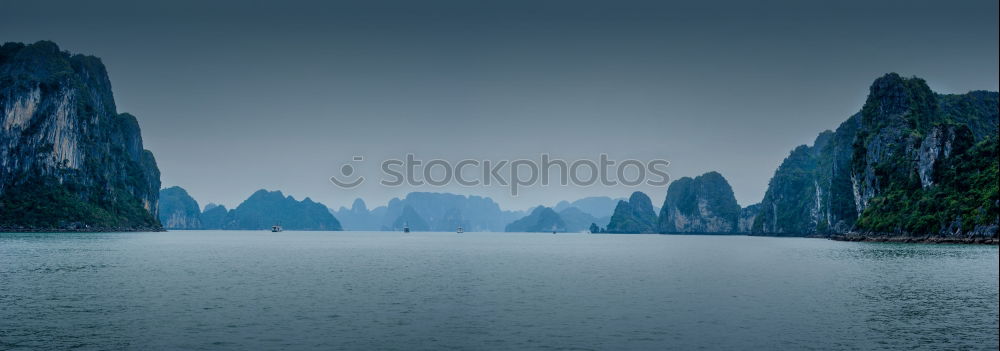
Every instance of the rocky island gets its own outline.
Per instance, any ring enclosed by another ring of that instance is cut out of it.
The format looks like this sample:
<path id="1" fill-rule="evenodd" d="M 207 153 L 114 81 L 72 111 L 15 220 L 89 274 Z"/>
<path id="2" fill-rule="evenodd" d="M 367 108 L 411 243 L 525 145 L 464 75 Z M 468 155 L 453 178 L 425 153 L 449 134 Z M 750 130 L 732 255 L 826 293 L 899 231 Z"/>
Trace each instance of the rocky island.
<path id="1" fill-rule="evenodd" d="M 776 171 L 753 222 L 752 233 L 756 235 L 801 236 L 817 236 L 843 240 L 871 240 L 913 242 L 996 242 L 1000 212 L 998 208 L 998 92 L 974 91 L 966 94 L 948 95 L 933 93 L 922 78 L 905 78 L 892 72 L 878 79 L 871 85 L 867 100 L 860 112 L 850 117 L 835 130 L 822 132 L 811 146 L 802 145 L 794 149 Z"/>
<path id="2" fill-rule="evenodd" d="M 685 177 L 676 180 L 669 185 L 667 194 L 660 213 L 658 227 L 660 233 L 734 234 L 739 232 L 739 222 L 741 209 L 736 200 L 732 189 L 727 180 L 717 172 L 709 172 L 694 178 Z"/>
<path id="3" fill-rule="evenodd" d="M 33 44 L 7 43 L 0 47 L 0 172 L 0 231 L 154 231 L 163 230 L 157 218 L 160 182 L 160 174 L 152 153 L 144 149 L 139 125 L 135 116 L 117 111 L 107 71 L 99 58 L 62 51 L 54 42 L 41 41 Z"/>

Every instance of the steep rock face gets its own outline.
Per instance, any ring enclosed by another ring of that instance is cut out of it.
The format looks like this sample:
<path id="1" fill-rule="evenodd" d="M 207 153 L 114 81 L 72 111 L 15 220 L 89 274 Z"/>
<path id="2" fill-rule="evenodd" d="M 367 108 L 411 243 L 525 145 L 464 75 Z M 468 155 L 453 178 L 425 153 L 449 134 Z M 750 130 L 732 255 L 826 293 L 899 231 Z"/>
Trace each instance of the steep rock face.
<path id="1" fill-rule="evenodd" d="M 818 136 L 812 146 L 800 145 L 784 160 L 769 183 L 769 187 L 754 219 L 751 229 L 751 233 L 784 236 L 805 236 L 847 231 L 852 227 L 857 215 L 850 175 L 854 140 L 860 124 L 860 114 L 856 114 L 843 123 L 834 131 L 825 131 Z"/>
<path id="2" fill-rule="evenodd" d="M 856 207 L 860 213 L 867 207 L 870 200 L 881 193 L 887 179 L 885 175 L 889 173 L 898 173 L 906 175 L 911 167 L 909 160 L 901 160 L 914 154 L 920 143 L 920 133 L 929 129 L 938 111 L 938 106 L 934 95 L 924 81 L 916 78 L 906 79 L 894 74 L 890 74 L 877 79 L 871 86 L 869 96 L 862 110 L 862 126 L 854 146 L 854 157 L 851 174 L 856 195 Z"/>
<path id="3" fill-rule="evenodd" d="M 182 187 L 174 186 L 160 191 L 159 202 L 159 219 L 164 228 L 169 229 L 201 229 L 201 213 L 198 203 Z"/>
<path id="4" fill-rule="evenodd" d="M 54 43 L 43 41 L 30 45 L 7 43 L 0 47 L 0 228 L 95 230 L 158 230 L 160 226 L 156 216 L 159 194 L 159 172 L 152 154 L 144 149 L 138 124 L 134 116 L 117 112 L 106 69 L 98 58 L 61 52 Z"/>
<path id="5" fill-rule="evenodd" d="M 819 219 L 819 205 L 821 201 L 816 194 L 821 194 L 815 174 L 817 170 L 817 164 L 814 149 L 804 145 L 796 148 L 782 163 L 771 180 L 764 198 L 761 203 L 760 212 L 756 217 L 753 232 L 783 235 L 808 235 L 815 232 Z"/>
<path id="6" fill-rule="evenodd" d="M 674 181 L 670 185 L 660 214 L 658 227 L 660 233 L 692 233 L 725 234 L 737 232 L 740 213 L 740 208 L 737 203 L 731 187 L 722 175 L 716 172 L 709 172 L 695 178 L 684 177 Z"/>
<path id="7" fill-rule="evenodd" d="M 622 234 L 641 233 L 657 233 L 657 217 L 652 205 L 650 198 L 645 194 L 639 191 L 632 193 L 628 201 L 619 201 L 606 229 L 606 233 L 618 233 Z"/>
<path id="8" fill-rule="evenodd" d="M 510 232 L 566 232 L 566 224 L 562 219 L 553 209 L 542 206 L 538 206 L 528 215 L 509 224 L 505 227 L 505 231 Z"/>
<path id="9" fill-rule="evenodd" d="M 760 205 L 759 203 L 753 204 L 741 209 L 737 226 L 737 233 L 742 234 L 750 234 L 752 231 L 753 223 L 756 217 L 760 211 Z"/>
<path id="10" fill-rule="evenodd" d="M 857 232 L 907 236 L 922 235 L 952 236 L 995 235 L 998 221 L 996 192 L 997 174 L 995 154 L 998 106 L 996 93 L 973 92 L 963 97 L 935 95 L 923 80 L 890 74 L 875 81 L 862 112 L 862 127 L 855 141 L 851 176 L 859 218 L 855 225 Z"/>
<path id="11" fill-rule="evenodd" d="M 848 119 L 835 132 L 823 132 L 812 146 L 799 146 L 783 162 L 772 178 L 752 228 L 754 234 L 802 236 L 840 234 L 854 231 L 895 235 L 957 235 L 983 232 L 995 224 L 995 195 L 988 195 L 995 168 L 979 158 L 989 153 L 991 140 L 996 140 L 998 95 L 994 92 L 972 92 L 960 95 L 940 95 L 932 92 L 920 78 L 903 78 L 895 74 L 887 74 L 874 82 L 862 111 Z M 958 177 L 953 170 L 976 164 L 982 168 L 970 169 L 974 177 Z M 946 197 L 979 199 L 972 202 L 961 200 L 945 202 Z M 971 187 L 970 182 L 981 182 L 984 186 Z"/>

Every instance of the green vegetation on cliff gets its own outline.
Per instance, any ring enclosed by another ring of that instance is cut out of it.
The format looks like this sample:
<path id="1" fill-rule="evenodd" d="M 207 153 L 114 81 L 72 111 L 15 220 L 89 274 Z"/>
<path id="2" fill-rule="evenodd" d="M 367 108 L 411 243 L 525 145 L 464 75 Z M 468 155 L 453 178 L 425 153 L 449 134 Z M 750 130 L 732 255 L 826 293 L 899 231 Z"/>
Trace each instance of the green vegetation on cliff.
<path id="1" fill-rule="evenodd" d="M 160 197 L 158 214 L 161 224 L 167 229 L 201 229 L 201 211 L 196 200 L 189 195 L 186 190 L 177 186 L 160 190 Z"/>
<path id="2" fill-rule="evenodd" d="M 998 93 L 977 91 L 959 95 L 934 94 L 922 79 L 902 77 L 893 73 L 879 78 L 872 84 L 867 101 L 859 113 L 848 119 L 835 131 L 820 134 L 813 146 L 799 146 L 785 159 L 771 180 L 752 227 L 754 234 L 803 236 L 840 234 L 851 232 L 883 236 L 996 236 L 998 224 L 996 185 L 997 181 L 996 144 L 998 120 Z"/>
<path id="3" fill-rule="evenodd" d="M 732 188 L 726 179 L 717 172 L 709 172 L 694 178 L 684 177 L 673 181 L 668 188 L 667 194 L 660 212 L 658 229 L 660 233 L 701 233 L 724 234 L 737 232 L 741 208 L 736 201 Z"/>
<path id="4" fill-rule="evenodd" d="M 157 230 L 161 227 L 156 217 L 159 186 L 159 172 L 152 154 L 143 148 L 139 126 L 134 116 L 117 112 L 106 69 L 97 57 L 71 54 L 60 50 L 53 42 L 41 41 L 33 44 L 7 43 L 0 47 L 0 122 L 0 156 L 4 161 L 0 166 L 0 230 Z"/>
<path id="5" fill-rule="evenodd" d="M 646 194 L 637 191 L 632 193 L 628 201 L 619 201 L 606 229 L 607 233 L 629 234 L 652 233 L 657 233 L 657 216 L 655 212 L 650 199 Z"/>
<path id="6" fill-rule="evenodd" d="M 889 184 L 882 194 L 870 200 L 868 206 L 858 219 L 857 226 L 860 230 L 877 233 L 917 235 L 934 234 L 945 236 L 964 234 L 968 236 L 996 236 L 1000 210 L 998 206 L 998 169 L 1000 169 L 997 137 L 990 137 L 960 154 L 936 166 L 937 173 L 934 187 L 922 187 L 916 174 L 911 174 L 904 179 L 897 179 Z"/>

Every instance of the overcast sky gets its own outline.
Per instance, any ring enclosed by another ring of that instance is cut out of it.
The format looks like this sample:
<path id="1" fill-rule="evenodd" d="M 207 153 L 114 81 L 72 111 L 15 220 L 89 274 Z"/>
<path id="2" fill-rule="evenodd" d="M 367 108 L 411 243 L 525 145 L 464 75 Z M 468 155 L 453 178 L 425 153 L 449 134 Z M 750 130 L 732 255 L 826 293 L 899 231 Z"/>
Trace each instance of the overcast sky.
<path id="1" fill-rule="evenodd" d="M 371 208 L 410 191 L 443 191 L 491 196 L 503 206 L 515 209 L 596 195 L 624 197 L 638 188 L 662 204 L 666 187 L 534 187 L 512 198 L 504 187 L 382 187 L 370 181 L 355 190 L 336 189 L 327 179 L 356 154 L 366 158 L 356 165 L 360 174 L 378 179 L 378 161 L 411 153 L 422 159 L 537 159 L 541 152 L 567 159 L 595 159 L 604 152 L 614 159 L 667 159 L 673 178 L 717 170 L 730 181 L 741 206 L 760 201 L 775 169 L 795 146 L 812 142 L 820 131 L 833 128 L 862 107 L 870 82 L 887 71 L 925 78 L 936 92 L 951 93 L 998 89 L 998 1 L 602 1 L 481 1 L 233 2 L 174 1 L 151 4 L 139 1 L 33 1 L 0 1 L 0 41 L 52 40 L 68 51 L 100 56 L 110 72 L 118 109 L 138 116 L 146 146 L 157 158 L 164 186 L 180 185 L 201 203 L 214 202 L 233 207 L 258 188 L 279 189 L 300 199 L 307 196 L 335 208 L 363 196 Z"/>

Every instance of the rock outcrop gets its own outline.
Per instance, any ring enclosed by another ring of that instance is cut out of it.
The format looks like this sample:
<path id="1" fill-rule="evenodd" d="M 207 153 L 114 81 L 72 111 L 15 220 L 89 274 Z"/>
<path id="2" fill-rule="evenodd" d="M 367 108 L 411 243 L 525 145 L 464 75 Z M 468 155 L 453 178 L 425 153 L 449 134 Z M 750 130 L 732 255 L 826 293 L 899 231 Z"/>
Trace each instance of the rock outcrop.
<path id="1" fill-rule="evenodd" d="M 325 205 L 315 202 L 308 198 L 298 201 L 291 196 L 284 196 L 281 191 L 269 191 L 261 189 L 256 192 L 234 209 L 227 216 L 227 226 L 222 229 L 238 229 L 251 230 L 266 229 L 277 224 L 288 230 L 308 230 L 337 231 L 342 230 L 341 224 L 329 211 Z"/>
<path id="2" fill-rule="evenodd" d="M 196 200 L 191 197 L 182 187 L 175 186 L 160 190 L 159 208 L 158 212 L 160 221 L 165 229 L 201 229 L 201 213 L 200 208 Z"/>
<path id="3" fill-rule="evenodd" d="M 786 158 L 771 180 L 752 229 L 754 234 L 801 236 L 855 233 L 885 236 L 937 235 L 942 236 L 995 235 L 998 220 L 996 192 L 997 168 L 995 160 L 998 118 L 998 93 L 980 91 L 959 95 L 934 94 L 920 78 L 903 78 L 896 74 L 887 74 L 874 82 L 862 111 L 845 121 L 837 130 L 821 133 L 812 146 L 799 146 Z"/>
<path id="4" fill-rule="evenodd" d="M 659 233 L 692 233 L 715 234 L 730 234 L 737 233 L 740 215 L 740 207 L 737 203 L 734 194 L 730 185 L 722 175 L 716 172 L 709 172 L 694 178 L 684 177 L 672 182 L 668 188 L 667 194 L 660 213 L 658 228 Z"/>
<path id="5" fill-rule="evenodd" d="M 41 41 L 33 44 L 7 43 L 0 47 L 0 230 L 106 230 L 125 231 L 161 229 L 157 216 L 160 182 L 158 169 L 152 153 L 144 149 L 139 126 L 134 116 L 117 111 L 107 71 L 99 58 L 63 52 L 53 42 Z"/>
<path id="6" fill-rule="evenodd" d="M 754 221 L 757 215 L 760 211 L 760 205 L 758 202 L 757 204 L 753 204 L 743 208 L 741 208 L 738 222 L 737 227 L 737 233 L 742 234 L 748 234 L 752 233 L 752 229 Z"/>
<path id="7" fill-rule="evenodd" d="M 566 232 L 566 224 L 559 215 L 551 208 L 542 206 L 538 206 L 532 210 L 530 214 L 507 225 L 504 231 L 511 232 Z"/>
<path id="8" fill-rule="evenodd" d="M 619 201 L 606 229 L 606 233 L 626 234 L 657 233 L 657 216 L 653 207 L 650 199 L 646 194 L 637 191 L 632 193 L 628 201 Z"/>

